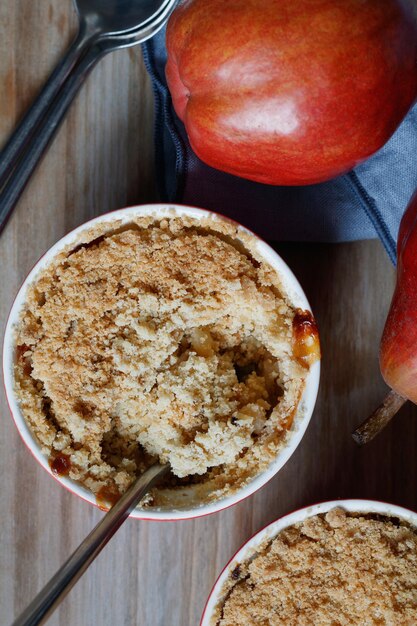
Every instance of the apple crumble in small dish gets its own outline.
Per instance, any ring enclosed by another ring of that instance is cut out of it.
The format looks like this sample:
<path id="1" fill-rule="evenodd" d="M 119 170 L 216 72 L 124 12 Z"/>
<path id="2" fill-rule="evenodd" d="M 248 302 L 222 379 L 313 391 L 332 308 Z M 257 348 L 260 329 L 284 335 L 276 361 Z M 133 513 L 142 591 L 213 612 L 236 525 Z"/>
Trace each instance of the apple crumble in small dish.
<path id="1" fill-rule="evenodd" d="M 347 500 L 324 503 L 303 509 L 278 520 L 255 535 L 232 559 L 218 580 L 207 603 L 201 626 L 253 626 L 257 625 L 284 626 L 312 625 L 321 626 L 353 626 L 362 625 L 411 626 L 417 623 L 417 514 L 402 508 L 378 502 L 355 500 Z"/>
<path id="2" fill-rule="evenodd" d="M 318 387 L 320 349 L 316 324 L 302 290 L 288 268 L 270 247 L 244 228 L 211 212 L 183 207 L 154 205 L 125 209 L 93 220 L 65 237 L 37 264 L 19 293 L 8 324 L 5 355 L 7 391 L 19 430 L 47 469 L 91 501 L 113 503 L 137 475 L 156 461 L 169 462 L 172 472 L 160 486 L 154 488 L 136 511 L 139 517 L 168 517 L 173 510 L 182 518 L 221 509 L 250 494 L 279 469 L 297 445 L 310 419 Z"/>

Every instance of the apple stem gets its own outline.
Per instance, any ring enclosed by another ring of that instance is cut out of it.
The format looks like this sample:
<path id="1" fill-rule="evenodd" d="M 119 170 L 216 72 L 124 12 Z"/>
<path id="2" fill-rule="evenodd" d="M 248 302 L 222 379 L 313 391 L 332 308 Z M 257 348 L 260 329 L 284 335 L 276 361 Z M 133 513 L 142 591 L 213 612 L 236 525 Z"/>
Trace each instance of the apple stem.
<path id="1" fill-rule="evenodd" d="M 366 444 L 382 431 L 389 422 L 395 415 L 407 400 L 407 399 L 399 395 L 395 391 L 391 390 L 385 398 L 381 405 L 352 433 L 352 437 L 357 444 L 361 446 Z"/>

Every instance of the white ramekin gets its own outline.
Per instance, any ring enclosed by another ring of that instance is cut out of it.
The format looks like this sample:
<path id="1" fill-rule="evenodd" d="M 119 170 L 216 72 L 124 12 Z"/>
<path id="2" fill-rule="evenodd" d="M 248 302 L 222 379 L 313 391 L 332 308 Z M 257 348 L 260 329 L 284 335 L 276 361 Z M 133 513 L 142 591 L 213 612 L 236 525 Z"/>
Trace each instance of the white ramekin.
<path id="1" fill-rule="evenodd" d="M 222 590 L 227 579 L 235 568 L 253 555 L 261 545 L 277 536 L 282 530 L 316 515 L 325 513 L 337 507 L 341 508 L 350 513 L 361 513 L 365 514 L 374 513 L 398 518 L 417 528 L 417 513 L 399 506 L 377 501 L 361 499 L 351 499 L 347 500 L 335 500 L 309 506 L 298 510 L 283 517 L 268 525 L 251 537 L 235 554 L 226 565 L 217 580 L 207 600 L 199 626 L 212 626 L 211 622 L 216 608 L 222 601 Z"/>
<path id="2" fill-rule="evenodd" d="M 28 288 L 38 275 L 61 250 L 78 242 L 82 232 L 96 226 L 109 223 L 109 231 L 116 220 L 120 224 L 127 224 L 133 216 L 154 216 L 158 218 L 174 214 L 190 216 L 196 219 L 209 218 L 231 222 L 231 220 L 215 213 L 196 208 L 169 204 L 151 204 L 124 208 L 98 217 L 87 222 L 63 237 L 41 257 L 25 280 L 16 297 L 9 316 L 5 333 L 3 349 L 3 371 L 7 400 L 17 428 L 23 440 L 33 455 L 45 470 L 69 490 L 92 504 L 97 505 L 94 494 L 81 485 L 67 477 L 57 477 L 52 473 L 46 456 L 42 453 L 39 445 L 24 418 L 14 391 L 13 370 L 15 356 L 14 341 L 14 329 L 24 305 Z M 318 391 L 320 372 L 320 365 L 318 361 L 311 368 L 307 377 L 305 390 L 299 406 L 299 414 L 295 421 L 296 425 L 288 443 L 277 456 L 268 469 L 256 477 L 247 485 L 237 492 L 217 501 L 182 510 L 170 510 L 136 509 L 130 516 L 138 519 L 159 520 L 176 520 L 194 518 L 220 511 L 251 495 L 271 479 L 289 459 L 302 438 L 312 415 Z M 249 234 L 256 240 L 258 252 L 279 274 L 294 307 L 312 310 L 300 285 L 290 269 L 277 253 L 261 239 L 242 226 L 233 222 L 242 231 Z"/>

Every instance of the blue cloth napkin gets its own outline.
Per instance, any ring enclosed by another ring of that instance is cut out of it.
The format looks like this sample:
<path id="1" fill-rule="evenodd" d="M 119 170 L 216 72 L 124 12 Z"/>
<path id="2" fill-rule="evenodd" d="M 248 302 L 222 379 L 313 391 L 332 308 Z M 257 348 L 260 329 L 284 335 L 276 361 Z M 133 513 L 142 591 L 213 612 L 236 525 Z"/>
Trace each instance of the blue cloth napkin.
<path id="1" fill-rule="evenodd" d="M 155 131 L 157 178 L 161 200 L 192 205 L 220 212 L 242 223 L 266 239 L 276 241 L 304 241 L 337 242 L 379 237 L 393 262 L 395 258 L 396 238 L 401 217 L 413 192 L 417 187 L 417 106 L 411 111 L 391 139 L 379 152 L 349 173 L 325 183 L 301 187 L 280 187 L 251 182 L 219 171 L 205 165 L 192 151 L 183 125 L 174 112 L 166 83 L 164 70 L 166 61 L 165 34 L 163 30 L 143 45 L 145 63 L 153 84 L 156 110 Z"/>

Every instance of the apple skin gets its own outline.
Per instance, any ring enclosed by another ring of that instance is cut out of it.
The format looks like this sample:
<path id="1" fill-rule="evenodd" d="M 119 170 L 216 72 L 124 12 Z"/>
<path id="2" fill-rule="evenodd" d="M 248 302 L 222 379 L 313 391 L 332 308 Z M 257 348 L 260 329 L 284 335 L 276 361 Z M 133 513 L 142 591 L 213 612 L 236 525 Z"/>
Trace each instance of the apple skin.
<path id="1" fill-rule="evenodd" d="M 185 125 L 191 146 L 200 159 L 210 166 L 247 179 L 275 185 L 302 185 L 325 181 L 351 169 L 382 147 L 399 125 L 417 97 L 417 12 L 415 0 L 187 0 L 174 11 L 167 28 L 168 58 L 166 76 L 176 112 Z"/>
<path id="2" fill-rule="evenodd" d="M 395 392 L 417 404 L 417 192 L 411 200 L 400 224 L 397 247 L 397 277 L 396 286 L 381 341 L 380 352 L 380 368 L 385 381 Z"/>

